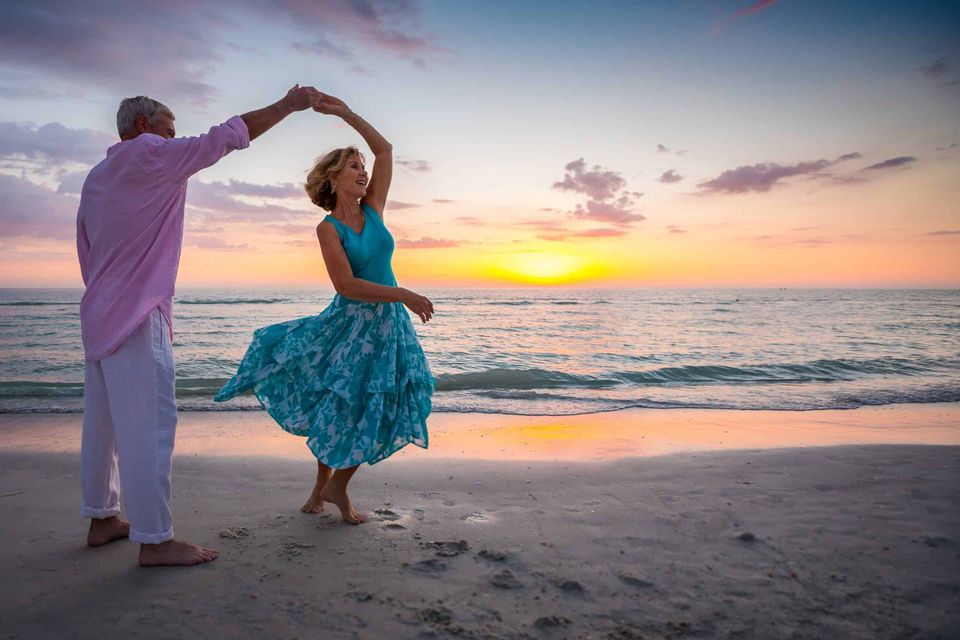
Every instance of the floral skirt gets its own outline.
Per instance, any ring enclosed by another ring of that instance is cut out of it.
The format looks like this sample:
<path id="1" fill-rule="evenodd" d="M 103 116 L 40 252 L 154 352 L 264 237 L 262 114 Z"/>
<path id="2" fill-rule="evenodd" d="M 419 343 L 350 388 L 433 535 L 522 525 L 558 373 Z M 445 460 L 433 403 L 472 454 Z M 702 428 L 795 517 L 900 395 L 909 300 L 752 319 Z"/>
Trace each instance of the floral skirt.
<path id="1" fill-rule="evenodd" d="M 364 303 L 337 296 L 322 313 L 257 329 L 235 376 L 217 394 L 214 401 L 223 402 L 249 389 L 284 430 L 307 438 L 308 447 L 320 461 L 332 468 L 346 468 L 365 462 L 375 464 L 411 442 L 426 449 L 428 445 L 427 421 L 435 382 L 409 316 L 402 303 Z"/>

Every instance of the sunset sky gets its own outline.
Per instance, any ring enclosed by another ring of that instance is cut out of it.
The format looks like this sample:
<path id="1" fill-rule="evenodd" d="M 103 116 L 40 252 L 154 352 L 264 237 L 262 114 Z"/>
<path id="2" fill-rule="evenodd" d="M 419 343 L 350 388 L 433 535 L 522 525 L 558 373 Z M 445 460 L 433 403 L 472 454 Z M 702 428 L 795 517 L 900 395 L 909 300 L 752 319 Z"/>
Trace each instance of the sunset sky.
<path id="1" fill-rule="evenodd" d="M 311 84 L 344 100 L 392 141 L 397 166 L 385 217 L 398 243 L 393 265 L 402 284 L 413 286 L 521 286 L 535 284 L 590 286 L 960 286 L 960 2 L 799 0 L 647 2 L 264 1 L 124 3 L 63 1 L 4 2 L 0 11 L 0 286 L 81 286 L 73 235 L 79 190 L 86 173 L 117 139 L 114 114 L 121 98 L 146 93 L 174 109 L 179 135 L 196 135 L 231 116 L 274 102 L 294 83 Z M 333 147 L 362 142 L 357 133 L 332 117 L 304 111 L 190 181 L 179 286 L 327 286 L 314 229 L 323 213 L 309 202 L 300 185 L 313 159 Z"/>

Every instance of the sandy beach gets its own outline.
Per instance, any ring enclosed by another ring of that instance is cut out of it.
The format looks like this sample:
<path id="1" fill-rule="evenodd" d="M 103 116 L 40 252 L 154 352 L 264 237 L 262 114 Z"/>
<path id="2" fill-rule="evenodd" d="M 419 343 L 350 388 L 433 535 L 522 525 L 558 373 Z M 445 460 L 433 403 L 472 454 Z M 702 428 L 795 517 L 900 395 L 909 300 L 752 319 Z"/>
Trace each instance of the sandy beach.
<path id="1" fill-rule="evenodd" d="M 174 476 L 174 511 L 177 536 L 221 549 L 218 561 L 187 569 L 142 569 L 135 566 L 136 546 L 124 540 L 95 550 L 83 547 L 86 524 L 78 515 L 79 415 L 0 415 L 0 564 L 5 568 L 0 606 L 0 637 L 293 638 L 537 638 L 957 638 L 960 572 L 960 405 L 938 404 L 807 412 L 642 410 L 559 418 L 440 413 L 431 418 L 431 450 L 407 449 L 382 464 L 360 470 L 353 486 L 354 502 L 371 517 L 367 524 L 349 527 L 330 514 L 300 514 L 314 467 L 302 440 L 282 433 L 263 412 L 181 413 Z"/>

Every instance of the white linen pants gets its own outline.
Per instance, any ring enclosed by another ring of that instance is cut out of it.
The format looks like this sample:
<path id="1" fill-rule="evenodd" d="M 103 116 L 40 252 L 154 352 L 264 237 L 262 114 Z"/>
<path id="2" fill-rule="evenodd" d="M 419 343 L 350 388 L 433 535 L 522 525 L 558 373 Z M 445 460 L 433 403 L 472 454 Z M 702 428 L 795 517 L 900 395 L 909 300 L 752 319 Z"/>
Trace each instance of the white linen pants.
<path id="1" fill-rule="evenodd" d="M 130 540 L 145 544 L 159 544 L 174 538 L 170 508 L 172 459 L 177 421 L 175 398 L 175 373 L 169 331 L 159 309 L 155 309 L 124 343 L 114 353 L 99 361 L 85 361 L 83 428 L 81 450 L 82 516 L 86 518 L 104 518 L 120 514 L 120 485 L 130 525 Z"/>

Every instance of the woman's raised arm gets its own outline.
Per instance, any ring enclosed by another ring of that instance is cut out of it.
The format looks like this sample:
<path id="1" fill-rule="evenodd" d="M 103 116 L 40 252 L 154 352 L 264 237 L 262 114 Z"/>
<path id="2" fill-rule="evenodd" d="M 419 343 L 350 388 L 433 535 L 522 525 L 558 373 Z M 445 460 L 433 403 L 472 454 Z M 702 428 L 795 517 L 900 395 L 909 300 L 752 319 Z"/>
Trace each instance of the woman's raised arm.
<path id="1" fill-rule="evenodd" d="M 357 131 L 367 144 L 374 156 L 374 162 L 369 183 L 367 189 L 367 193 L 362 202 L 372 207 L 383 219 L 385 205 L 392 179 L 393 160 L 392 155 L 392 145 L 370 124 L 354 112 L 340 99 L 330 95 L 321 93 L 321 103 L 313 109 L 321 113 L 338 116 Z"/>

